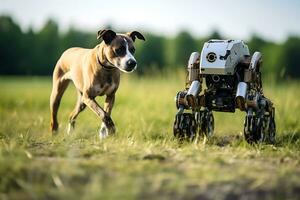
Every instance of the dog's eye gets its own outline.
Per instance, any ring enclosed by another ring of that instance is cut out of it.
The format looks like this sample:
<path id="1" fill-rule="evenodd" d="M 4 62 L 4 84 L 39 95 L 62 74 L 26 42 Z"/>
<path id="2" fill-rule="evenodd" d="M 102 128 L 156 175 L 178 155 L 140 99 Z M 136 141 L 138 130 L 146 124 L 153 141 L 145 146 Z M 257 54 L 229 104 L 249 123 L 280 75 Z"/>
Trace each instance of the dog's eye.
<path id="1" fill-rule="evenodd" d="M 135 48 L 130 48 L 129 50 L 131 54 L 134 54 L 135 52 Z"/>
<path id="2" fill-rule="evenodd" d="M 124 46 L 120 46 L 122 47 L 117 48 L 115 51 L 118 56 L 122 56 L 125 52 L 126 50 Z"/>

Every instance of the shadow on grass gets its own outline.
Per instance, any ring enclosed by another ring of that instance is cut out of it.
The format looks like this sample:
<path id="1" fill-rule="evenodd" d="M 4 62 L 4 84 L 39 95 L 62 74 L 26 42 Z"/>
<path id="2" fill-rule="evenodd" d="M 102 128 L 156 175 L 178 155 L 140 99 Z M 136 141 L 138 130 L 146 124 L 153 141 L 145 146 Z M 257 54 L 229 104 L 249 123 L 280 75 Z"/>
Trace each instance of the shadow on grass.
<path id="1" fill-rule="evenodd" d="M 220 146 L 218 147 L 233 146 L 237 146 L 242 143 L 247 143 L 242 135 L 227 135 L 225 136 L 215 136 L 208 141 L 208 144 L 215 145 Z M 287 134 L 281 134 L 276 136 L 276 143 L 273 145 L 277 147 L 291 146 L 289 145 L 295 146 L 299 146 L 300 144 L 300 132 L 293 132 L 295 133 Z M 251 145 L 257 146 L 255 145 L 262 145 L 266 144 L 267 145 L 266 143 L 259 143 L 255 144 L 255 143 Z"/>
<path id="2" fill-rule="evenodd" d="M 205 143 L 205 144 L 210 145 L 215 145 L 219 147 L 234 146 L 238 146 L 241 144 L 247 144 L 251 146 L 255 146 L 268 145 L 268 143 L 258 143 L 248 144 L 245 139 L 243 135 L 235 135 L 231 134 L 233 135 L 214 136 L 208 139 Z M 300 146 L 300 132 L 293 132 L 295 133 L 287 134 L 288 133 L 277 135 L 276 138 L 276 142 L 273 146 L 277 147 L 296 146 Z M 190 143 L 203 143 L 204 139 L 202 138 L 198 138 L 196 142 L 194 141 L 189 141 L 185 139 L 179 140 L 178 141 L 179 146 Z"/>
<path id="3" fill-rule="evenodd" d="M 295 133 L 285 134 L 284 134 L 277 136 L 277 139 L 276 146 L 283 147 L 281 146 L 292 145 L 299 145 L 300 143 L 300 132 L 293 132 Z"/>
<path id="4" fill-rule="evenodd" d="M 210 139 L 207 143 L 208 144 L 215 145 L 220 147 L 224 147 L 228 146 L 237 145 L 243 142 L 244 140 L 244 138 L 242 136 L 238 135 L 227 135 L 225 136 L 215 136 Z"/>

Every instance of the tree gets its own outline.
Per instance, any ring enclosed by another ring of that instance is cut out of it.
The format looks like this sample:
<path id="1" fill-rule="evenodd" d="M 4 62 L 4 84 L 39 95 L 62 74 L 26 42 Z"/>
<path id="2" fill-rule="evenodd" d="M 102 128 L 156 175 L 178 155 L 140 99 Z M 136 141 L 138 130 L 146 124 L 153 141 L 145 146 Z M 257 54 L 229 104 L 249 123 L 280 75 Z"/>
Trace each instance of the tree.
<path id="1" fill-rule="evenodd" d="M 146 38 L 146 42 L 140 42 L 138 39 L 136 42 L 136 58 L 138 62 L 138 67 L 137 69 L 139 74 L 143 74 L 148 71 L 155 70 L 162 70 L 165 65 L 165 39 L 162 37 L 150 34 L 148 34 L 144 37 Z"/>
<path id="2" fill-rule="evenodd" d="M 281 58 L 280 54 L 282 49 L 282 46 L 278 44 L 273 43 L 269 42 L 271 43 L 266 43 L 260 52 L 262 53 L 263 63 L 261 70 L 264 77 L 270 77 L 277 78 L 279 77 L 282 70 L 282 67 L 280 62 Z M 253 49 L 252 53 L 256 50 L 254 49 Z"/>
<path id="3" fill-rule="evenodd" d="M 199 47 L 197 47 L 197 44 L 195 40 L 188 32 L 184 31 L 181 31 L 176 37 L 173 42 L 174 42 L 174 59 L 173 59 L 175 67 L 176 66 L 182 66 L 187 64 L 190 54 L 195 51 L 199 51 Z"/>
<path id="4" fill-rule="evenodd" d="M 22 37 L 22 33 L 20 27 L 13 21 L 11 17 L 5 16 L 1 16 L 0 19 L 0 57 L 1 55 L 0 64 L 0 74 L 21 74 L 19 60 L 21 56 L 22 58 L 22 53 L 20 49 L 21 45 Z"/>
<path id="5" fill-rule="evenodd" d="M 218 30 L 213 30 L 212 32 L 208 37 L 207 41 L 211 39 L 222 39 L 222 37 Z"/>
<path id="6" fill-rule="evenodd" d="M 38 63 L 34 68 L 35 73 L 42 75 L 51 74 L 58 58 L 61 53 L 59 50 L 60 39 L 58 31 L 58 27 L 57 23 L 52 20 L 48 20 L 44 26 L 37 35 L 37 44 L 36 48 L 38 48 L 38 52 L 37 50 L 35 57 L 37 58 L 37 63 Z"/>
<path id="7" fill-rule="evenodd" d="M 292 78 L 300 78 L 300 39 L 299 37 L 291 36 L 293 37 L 289 37 L 282 47 L 281 61 L 282 67 L 283 65 L 286 71 L 286 75 Z"/>
<path id="8" fill-rule="evenodd" d="M 261 52 L 264 47 L 265 46 L 266 46 L 268 42 L 256 35 L 253 35 L 248 43 L 247 43 L 251 54 L 252 54 L 256 51 L 260 51 Z"/>
<path id="9" fill-rule="evenodd" d="M 66 34 L 63 35 L 61 41 L 61 50 L 63 51 L 71 47 L 77 47 L 92 48 L 97 45 L 96 32 L 95 34 L 91 34 L 79 31 L 72 27 L 71 27 Z"/>
<path id="10" fill-rule="evenodd" d="M 22 52 L 22 56 L 19 57 L 19 61 L 21 69 L 21 73 L 24 74 L 29 75 L 36 74 L 36 72 L 34 70 L 34 66 L 39 66 L 39 65 L 36 54 L 37 55 L 39 51 L 37 48 L 37 46 L 36 35 L 32 29 L 31 28 L 25 33 L 23 33 L 21 45 L 20 49 Z"/>

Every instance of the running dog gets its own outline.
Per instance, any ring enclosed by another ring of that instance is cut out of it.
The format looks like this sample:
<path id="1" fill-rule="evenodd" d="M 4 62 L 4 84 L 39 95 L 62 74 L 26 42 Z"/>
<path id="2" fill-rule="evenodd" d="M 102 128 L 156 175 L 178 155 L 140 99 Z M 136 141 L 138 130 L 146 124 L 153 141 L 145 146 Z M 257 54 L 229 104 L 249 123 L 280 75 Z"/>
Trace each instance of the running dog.
<path id="1" fill-rule="evenodd" d="M 76 119 L 79 113 L 88 107 L 102 120 L 102 124 L 99 133 L 102 139 L 115 132 L 115 126 L 113 120 L 110 118 L 115 99 L 115 94 L 119 86 L 120 80 L 120 71 L 127 73 L 133 72 L 137 68 L 137 63 L 134 57 L 135 50 L 134 43 L 136 39 L 145 40 L 144 36 L 139 31 L 134 31 L 124 34 L 118 34 L 111 30 L 99 30 L 96 38 L 104 40 L 93 49 L 75 48 L 67 49 L 58 60 L 53 73 L 53 85 L 50 100 L 50 106 L 51 120 L 50 129 L 54 134 L 58 129 L 57 113 L 62 96 L 71 80 L 74 84 L 78 94 L 76 106 L 70 114 L 68 132 L 69 133 L 74 129 Z M 105 103 L 103 108 L 96 102 L 95 97 L 106 95 Z"/>

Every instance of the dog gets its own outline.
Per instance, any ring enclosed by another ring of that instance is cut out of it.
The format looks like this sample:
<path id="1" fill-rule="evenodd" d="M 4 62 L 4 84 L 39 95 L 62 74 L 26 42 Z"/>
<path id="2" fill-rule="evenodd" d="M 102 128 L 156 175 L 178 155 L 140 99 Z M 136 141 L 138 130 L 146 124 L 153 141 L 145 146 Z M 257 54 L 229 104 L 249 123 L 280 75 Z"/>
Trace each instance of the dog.
<path id="1" fill-rule="evenodd" d="M 111 30 L 106 29 L 98 31 L 97 38 L 99 40 L 104 40 L 93 49 L 87 49 L 76 47 L 68 49 L 63 53 L 57 62 L 53 74 L 53 84 L 50 99 L 50 115 L 51 120 L 50 127 L 52 133 L 56 133 L 58 129 L 57 113 L 62 96 L 71 80 L 74 84 L 78 93 L 76 106 L 69 116 L 68 134 L 75 128 L 75 122 L 78 114 L 88 107 L 103 121 L 99 132 L 101 138 L 104 138 L 111 134 L 115 133 L 115 126 L 113 121 L 111 118 L 111 114 L 115 100 L 115 94 L 119 86 L 120 80 L 120 71 L 127 73 L 133 72 L 137 66 L 137 62 L 134 56 L 135 50 L 134 43 L 136 39 L 139 39 L 145 41 L 145 37 L 138 31 L 133 31 L 129 33 L 122 34 L 118 34 Z M 95 97 L 106 95 L 104 106 L 103 108 L 96 102 Z"/>

